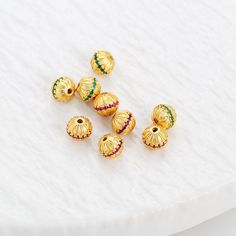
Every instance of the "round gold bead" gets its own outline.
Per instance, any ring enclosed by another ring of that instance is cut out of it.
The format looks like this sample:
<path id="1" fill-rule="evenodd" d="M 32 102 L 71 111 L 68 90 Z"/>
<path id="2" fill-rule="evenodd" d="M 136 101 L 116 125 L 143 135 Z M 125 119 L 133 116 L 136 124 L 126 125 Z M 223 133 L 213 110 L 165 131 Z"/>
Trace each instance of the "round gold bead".
<path id="1" fill-rule="evenodd" d="M 113 94 L 112 93 L 104 92 L 105 93 L 100 93 L 95 99 L 93 103 L 93 106 L 95 110 L 96 110 L 99 115 L 104 116 L 109 116 L 113 114 L 117 111 L 119 105 L 119 101 L 117 97 Z"/>
<path id="2" fill-rule="evenodd" d="M 152 124 L 152 125 L 148 127 L 144 130 L 142 135 L 142 139 L 145 145 L 149 147 L 154 149 L 156 148 L 160 148 L 164 146 L 167 143 L 168 139 L 168 135 L 166 129 L 163 129 L 162 127 L 155 125 L 157 124 Z"/>
<path id="3" fill-rule="evenodd" d="M 174 109 L 169 105 L 159 104 L 159 105 L 155 107 L 152 114 L 152 118 L 153 122 L 159 126 L 160 126 L 165 129 L 168 129 L 172 127 L 176 121 L 176 113 Z"/>
<path id="4" fill-rule="evenodd" d="M 95 98 L 100 92 L 101 90 L 101 86 L 96 79 L 97 78 L 89 77 L 85 77 L 81 79 L 77 87 L 76 91 L 81 99 L 86 102 L 88 102 Z"/>
<path id="5" fill-rule="evenodd" d="M 81 140 L 86 138 L 90 136 L 92 132 L 93 127 L 91 121 L 87 118 L 83 116 L 76 116 L 69 120 L 69 121 L 67 124 L 66 130 L 69 135 L 74 138 L 77 139 Z"/>
<path id="6" fill-rule="evenodd" d="M 75 85 L 73 81 L 70 78 L 66 77 L 60 77 L 60 78 L 56 80 L 53 84 L 52 90 L 52 94 L 55 99 L 60 102 L 66 102 L 72 99 L 74 95 L 75 89 Z"/>
<path id="7" fill-rule="evenodd" d="M 97 51 L 93 56 L 90 63 L 92 68 L 94 72 L 100 75 L 109 74 L 113 69 L 115 65 L 115 61 L 113 57 L 109 52 L 105 51 Z"/>
<path id="8" fill-rule="evenodd" d="M 100 153 L 105 157 L 109 159 L 111 159 L 116 157 L 119 155 L 120 155 L 123 150 L 123 142 L 122 138 L 117 135 L 118 134 L 111 133 L 103 136 L 99 141 L 98 145 Z"/>
<path id="9" fill-rule="evenodd" d="M 133 114 L 130 112 L 126 110 L 121 110 L 116 112 L 112 119 L 112 127 L 114 131 L 118 134 L 121 134 L 126 135 L 132 132 L 136 124 L 136 120 Z"/>

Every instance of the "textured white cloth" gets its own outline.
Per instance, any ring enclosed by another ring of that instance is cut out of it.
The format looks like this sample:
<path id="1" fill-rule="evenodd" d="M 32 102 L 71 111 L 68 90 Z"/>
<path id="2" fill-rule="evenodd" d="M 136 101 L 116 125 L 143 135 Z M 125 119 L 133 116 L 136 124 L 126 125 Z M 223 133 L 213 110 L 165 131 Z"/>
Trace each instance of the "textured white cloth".
<path id="1" fill-rule="evenodd" d="M 32 0 L 14 1 L 1 2 L 0 15 L 0 141 L 0 235 L 48 236 L 77 235 L 125 235 L 129 236 L 150 235 L 167 235 L 188 228 L 229 209 L 236 206 L 236 127 L 235 123 L 236 111 L 236 0 L 198 1 L 173 1 L 169 0 L 149 1 L 115 1 L 111 0 L 91 1 L 36 1 Z M 120 98 L 120 108 L 127 109 L 133 112 L 137 119 L 137 126 L 133 134 L 124 138 L 125 150 L 119 158 L 111 161 L 105 160 L 98 154 L 97 145 L 98 140 L 103 134 L 111 132 L 110 119 L 98 116 L 91 106 L 76 99 L 67 104 L 58 103 L 51 98 L 51 83 L 60 76 L 67 75 L 77 82 L 83 76 L 94 75 L 89 64 L 90 58 L 96 50 L 109 50 L 116 60 L 116 67 L 108 78 L 97 77 L 102 85 L 103 91 L 111 91 Z M 145 148 L 141 140 L 142 130 L 151 123 L 151 110 L 159 103 L 171 104 L 177 110 L 177 121 L 175 127 L 169 131 L 169 142 L 161 151 L 151 151 Z M 94 125 L 93 136 L 81 143 L 71 139 L 65 132 L 66 123 L 72 116 L 80 114 L 89 117 Z"/>

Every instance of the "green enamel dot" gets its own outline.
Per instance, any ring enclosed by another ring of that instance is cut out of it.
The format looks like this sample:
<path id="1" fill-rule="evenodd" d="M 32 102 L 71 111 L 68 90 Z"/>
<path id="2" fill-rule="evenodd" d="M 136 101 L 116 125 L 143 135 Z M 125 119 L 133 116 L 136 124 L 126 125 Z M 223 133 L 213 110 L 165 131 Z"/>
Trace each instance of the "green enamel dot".
<path id="1" fill-rule="evenodd" d="M 97 58 L 97 54 L 96 52 L 94 56 L 95 62 L 97 66 L 103 74 L 107 74 L 107 73 L 102 66 L 99 61 L 98 56 Z"/>
<path id="2" fill-rule="evenodd" d="M 174 124 L 174 119 L 173 115 L 171 111 L 167 106 L 163 105 L 162 106 L 166 111 L 170 120 L 171 124 L 172 127 Z"/>
<path id="3" fill-rule="evenodd" d="M 90 99 L 93 95 L 94 91 L 96 87 L 96 80 L 94 77 L 94 79 L 91 90 L 90 91 L 88 96 L 84 99 L 85 101 Z"/>

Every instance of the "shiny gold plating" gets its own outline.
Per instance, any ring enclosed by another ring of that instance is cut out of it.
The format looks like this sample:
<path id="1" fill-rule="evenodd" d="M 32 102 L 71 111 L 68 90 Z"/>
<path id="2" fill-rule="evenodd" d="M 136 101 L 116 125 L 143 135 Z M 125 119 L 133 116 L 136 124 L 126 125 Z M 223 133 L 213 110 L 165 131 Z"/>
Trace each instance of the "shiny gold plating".
<path id="1" fill-rule="evenodd" d="M 112 93 L 104 92 L 105 93 L 100 93 L 95 99 L 93 103 L 93 106 L 95 110 L 96 110 L 99 115 L 104 116 L 109 116 L 113 114 L 117 111 L 119 105 L 119 101 L 117 97 L 113 94 Z"/>
<path id="2" fill-rule="evenodd" d="M 152 125 L 148 127 L 144 130 L 142 135 L 142 139 L 145 145 L 146 145 L 149 147 L 154 149 L 163 147 L 167 142 L 168 140 L 168 135 L 166 130 L 161 127 L 156 125 L 157 124 L 152 124 Z"/>
<path id="3" fill-rule="evenodd" d="M 81 79 L 77 87 L 76 91 L 81 99 L 86 102 L 88 102 L 92 100 L 99 94 L 101 90 L 101 86 L 97 80 L 93 77 L 85 77 Z"/>
<path id="4" fill-rule="evenodd" d="M 76 116 L 71 119 L 68 121 L 66 129 L 68 134 L 72 137 L 76 139 L 77 139 L 81 140 L 86 138 L 90 136 L 92 132 L 93 128 L 91 121 L 87 118 L 83 116 Z"/>
<path id="5" fill-rule="evenodd" d="M 61 77 L 55 81 L 52 88 L 52 94 L 55 99 L 60 102 L 67 102 L 71 100 L 73 98 L 75 90 L 75 85 L 73 81 L 70 78 L 66 77 Z"/>
<path id="6" fill-rule="evenodd" d="M 160 126 L 165 129 L 167 129 L 172 128 L 176 121 L 176 113 L 174 109 L 174 108 L 169 105 L 161 104 L 160 104 L 154 108 L 152 115 L 152 119 L 154 123 Z"/>
<path id="7" fill-rule="evenodd" d="M 126 135 L 132 132 L 136 124 L 136 120 L 133 114 L 130 112 L 126 110 L 121 110 L 116 112 L 112 119 L 112 127 L 114 131 L 118 134 L 121 134 Z"/>
<path id="8" fill-rule="evenodd" d="M 104 135 L 99 141 L 98 146 L 98 147 L 101 154 L 106 158 L 111 159 L 116 157 L 120 155 L 123 150 L 123 142 L 122 138 L 117 135 L 117 134 L 112 133 Z"/>
<path id="9" fill-rule="evenodd" d="M 92 68 L 94 72 L 100 75 L 109 74 L 113 69 L 115 65 L 115 61 L 113 57 L 110 52 L 104 51 L 97 51 L 93 56 L 90 62 Z"/>

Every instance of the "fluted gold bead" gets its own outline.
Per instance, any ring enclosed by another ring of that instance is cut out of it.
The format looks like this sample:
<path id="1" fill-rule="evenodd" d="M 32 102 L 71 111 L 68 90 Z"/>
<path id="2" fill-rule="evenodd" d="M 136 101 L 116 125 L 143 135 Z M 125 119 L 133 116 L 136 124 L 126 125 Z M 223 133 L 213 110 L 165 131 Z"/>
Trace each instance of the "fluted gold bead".
<path id="1" fill-rule="evenodd" d="M 119 101 L 117 97 L 113 94 L 112 93 L 104 92 L 105 93 L 100 93 L 95 99 L 93 103 L 93 106 L 95 110 L 96 110 L 99 115 L 104 116 L 109 116 L 113 114 L 117 111 L 119 105 Z"/>
<path id="2" fill-rule="evenodd" d="M 90 63 L 92 68 L 94 72 L 100 75 L 109 74 L 113 69 L 115 65 L 115 61 L 113 57 L 110 52 L 104 51 L 97 51 L 93 56 Z"/>
<path id="3" fill-rule="evenodd" d="M 111 159 L 116 157 L 121 154 L 121 153 L 123 150 L 123 142 L 122 138 L 118 136 L 119 135 L 112 133 L 111 133 L 104 135 L 99 141 L 98 146 L 100 153 L 106 158 Z"/>
<path id="4" fill-rule="evenodd" d="M 136 124 L 136 120 L 133 114 L 130 112 L 126 110 L 120 110 L 122 111 L 117 111 L 114 115 L 112 119 L 112 127 L 114 131 L 118 134 L 121 134 L 126 135 L 132 132 Z"/>
<path id="5" fill-rule="evenodd" d="M 145 145 L 149 147 L 154 149 L 163 147 L 167 142 L 168 140 L 168 135 L 166 129 L 163 129 L 162 127 L 155 125 L 157 124 L 152 124 L 152 125 L 148 127 L 144 130 L 142 135 L 142 139 Z"/>
<path id="6" fill-rule="evenodd" d="M 101 86 L 96 79 L 97 78 L 91 77 L 85 77 L 81 79 L 77 87 L 76 91 L 81 99 L 86 102 L 88 102 L 95 98 L 100 92 L 101 90 Z"/>
<path id="7" fill-rule="evenodd" d="M 174 109 L 174 108 L 169 105 L 160 104 L 154 108 L 152 115 L 152 119 L 154 123 L 160 126 L 165 129 L 167 129 L 172 128 L 176 121 L 176 113 Z"/>
<path id="8" fill-rule="evenodd" d="M 66 129 L 68 134 L 72 137 L 76 139 L 82 140 L 90 136 L 92 132 L 93 128 L 91 121 L 87 118 L 83 116 L 76 116 L 71 119 L 68 121 Z"/>
<path id="9" fill-rule="evenodd" d="M 60 77 L 60 78 L 56 80 L 53 84 L 52 90 L 52 94 L 55 99 L 60 102 L 67 102 L 73 98 L 75 90 L 75 85 L 73 81 L 69 78 L 67 77 Z"/>

